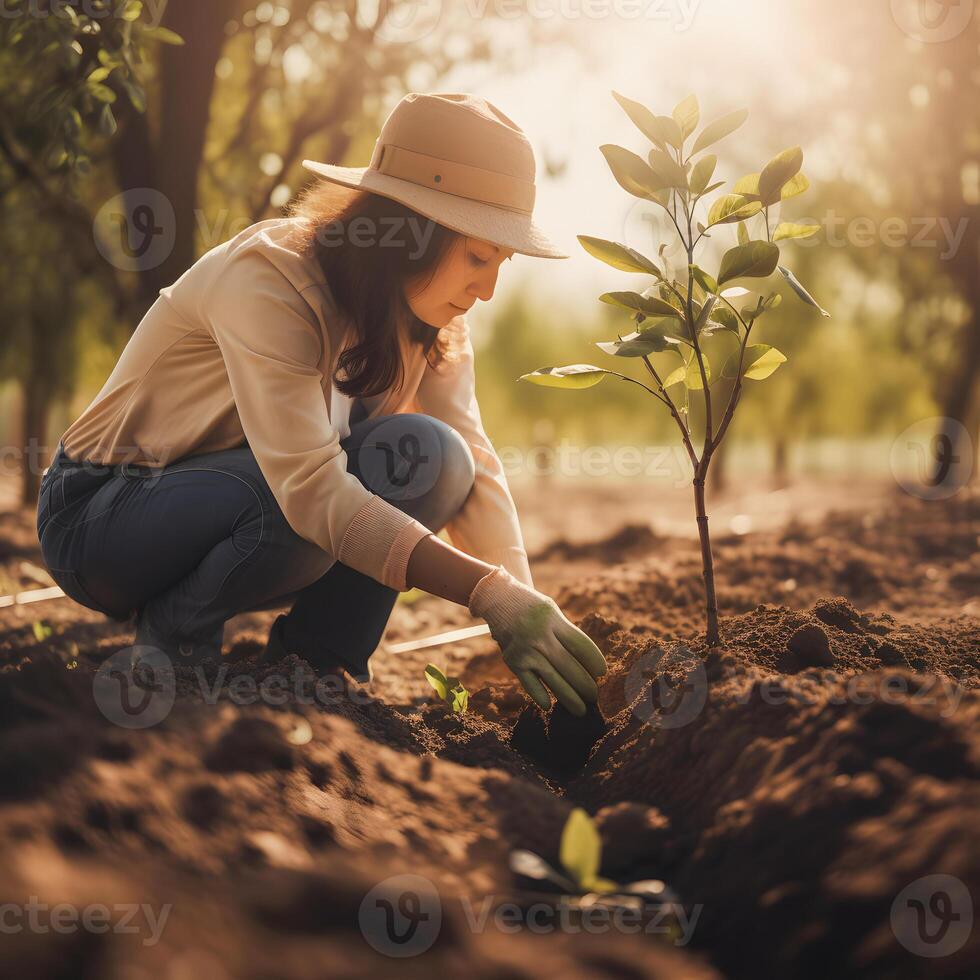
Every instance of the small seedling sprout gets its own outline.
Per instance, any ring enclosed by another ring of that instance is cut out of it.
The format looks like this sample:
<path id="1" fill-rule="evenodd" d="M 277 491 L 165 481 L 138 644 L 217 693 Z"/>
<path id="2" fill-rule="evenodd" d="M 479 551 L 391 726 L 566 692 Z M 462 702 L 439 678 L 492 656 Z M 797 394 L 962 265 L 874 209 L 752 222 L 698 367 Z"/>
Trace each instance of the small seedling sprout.
<path id="1" fill-rule="evenodd" d="M 613 894 L 641 896 L 646 899 L 670 905 L 678 903 L 677 895 L 659 879 L 646 879 L 623 884 L 599 875 L 602 853 L 601 837 L 593 821 L 586 811 L 580 808 L 574 808 L 564 824 L 559 847 L 559 857 L 564 873 L 557 870 L 541 857 L 533 852 L 521 849 L 513 851 L 510 856 L 510 867 L 515 873 L 535 881 L 547 882 L 568 894 Z"/>
<path id="2" fill-rule="evenodd" d="M 462 714 L 467 710 L 469 693 L 457 677 L 447 677 L 445 673 L 435 665 L 430 663 L 425 667 L 425 678 L 436 692 L 441 700 L 450 705 L 454 714 Z"/>

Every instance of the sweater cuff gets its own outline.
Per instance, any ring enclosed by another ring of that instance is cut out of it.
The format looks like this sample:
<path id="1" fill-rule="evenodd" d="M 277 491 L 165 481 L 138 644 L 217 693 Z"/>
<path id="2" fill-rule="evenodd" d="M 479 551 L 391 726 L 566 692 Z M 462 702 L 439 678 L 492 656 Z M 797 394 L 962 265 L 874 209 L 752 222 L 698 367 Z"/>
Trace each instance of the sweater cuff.
<path id="1" fill-rule="evenodd" d="M 358 510 L 344 535 L 336 558 L 344 564 L 398 591 L 406 591 L 408 587 L 406 580 L 409 557 L 416 544 L 432 531 L 376 494 Z"/>

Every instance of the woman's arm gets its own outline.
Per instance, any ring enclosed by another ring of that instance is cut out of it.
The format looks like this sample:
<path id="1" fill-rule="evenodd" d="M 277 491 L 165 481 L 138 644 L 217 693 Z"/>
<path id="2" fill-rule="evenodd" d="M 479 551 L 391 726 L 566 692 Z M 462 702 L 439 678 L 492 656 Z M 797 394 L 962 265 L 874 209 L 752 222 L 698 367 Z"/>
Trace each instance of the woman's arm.
<path id="1" fill-rule="evenodd" d="M 412 551 L 408 563 L 406 580 L 409 587 L 415 587 L 465 606 L 477 582 L 494 569 L 494 566 L 468 555 L 442 540 L 433 533 L 419 540 Z"/>

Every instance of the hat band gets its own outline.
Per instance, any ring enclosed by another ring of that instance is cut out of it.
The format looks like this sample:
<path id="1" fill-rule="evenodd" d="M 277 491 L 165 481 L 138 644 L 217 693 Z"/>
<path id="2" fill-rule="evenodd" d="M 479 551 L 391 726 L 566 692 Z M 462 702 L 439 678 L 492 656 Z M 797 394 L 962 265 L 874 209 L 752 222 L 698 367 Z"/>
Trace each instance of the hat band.
<path id="1" fill-rule="evenodd" d="M 535 184 L 519 178 L 473 166 L 432 156 L 390 144 L 384 144 L 377 170 L 382 173 L 420 185 L 495 206 L 528 214 L 532 213 L 535 196 Z"/>

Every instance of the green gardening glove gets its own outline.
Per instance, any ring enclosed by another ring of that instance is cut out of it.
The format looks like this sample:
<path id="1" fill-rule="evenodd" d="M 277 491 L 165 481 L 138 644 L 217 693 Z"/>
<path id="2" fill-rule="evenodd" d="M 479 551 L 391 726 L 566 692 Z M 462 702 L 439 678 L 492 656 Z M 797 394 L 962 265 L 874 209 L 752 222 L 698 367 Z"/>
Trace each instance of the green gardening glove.
<path id="1" fill-rule="evenodd" d="M 606 673 L 606 664 L 602 653 L 591 639 L 564 616 L 554 600 L 519 581 L 499 564 L 495 569 L 478 581 L 469 598 L 468 608 L 473 615 L 487 620 L 492 636 L 501 648 L 504 661 L 539 707 L 546 711 L 552 706 L 547 687 L 568 711 L 580 717 L 586 713 L 586 702 L 595 702 L 599 693 L 594 679 Z"/>

